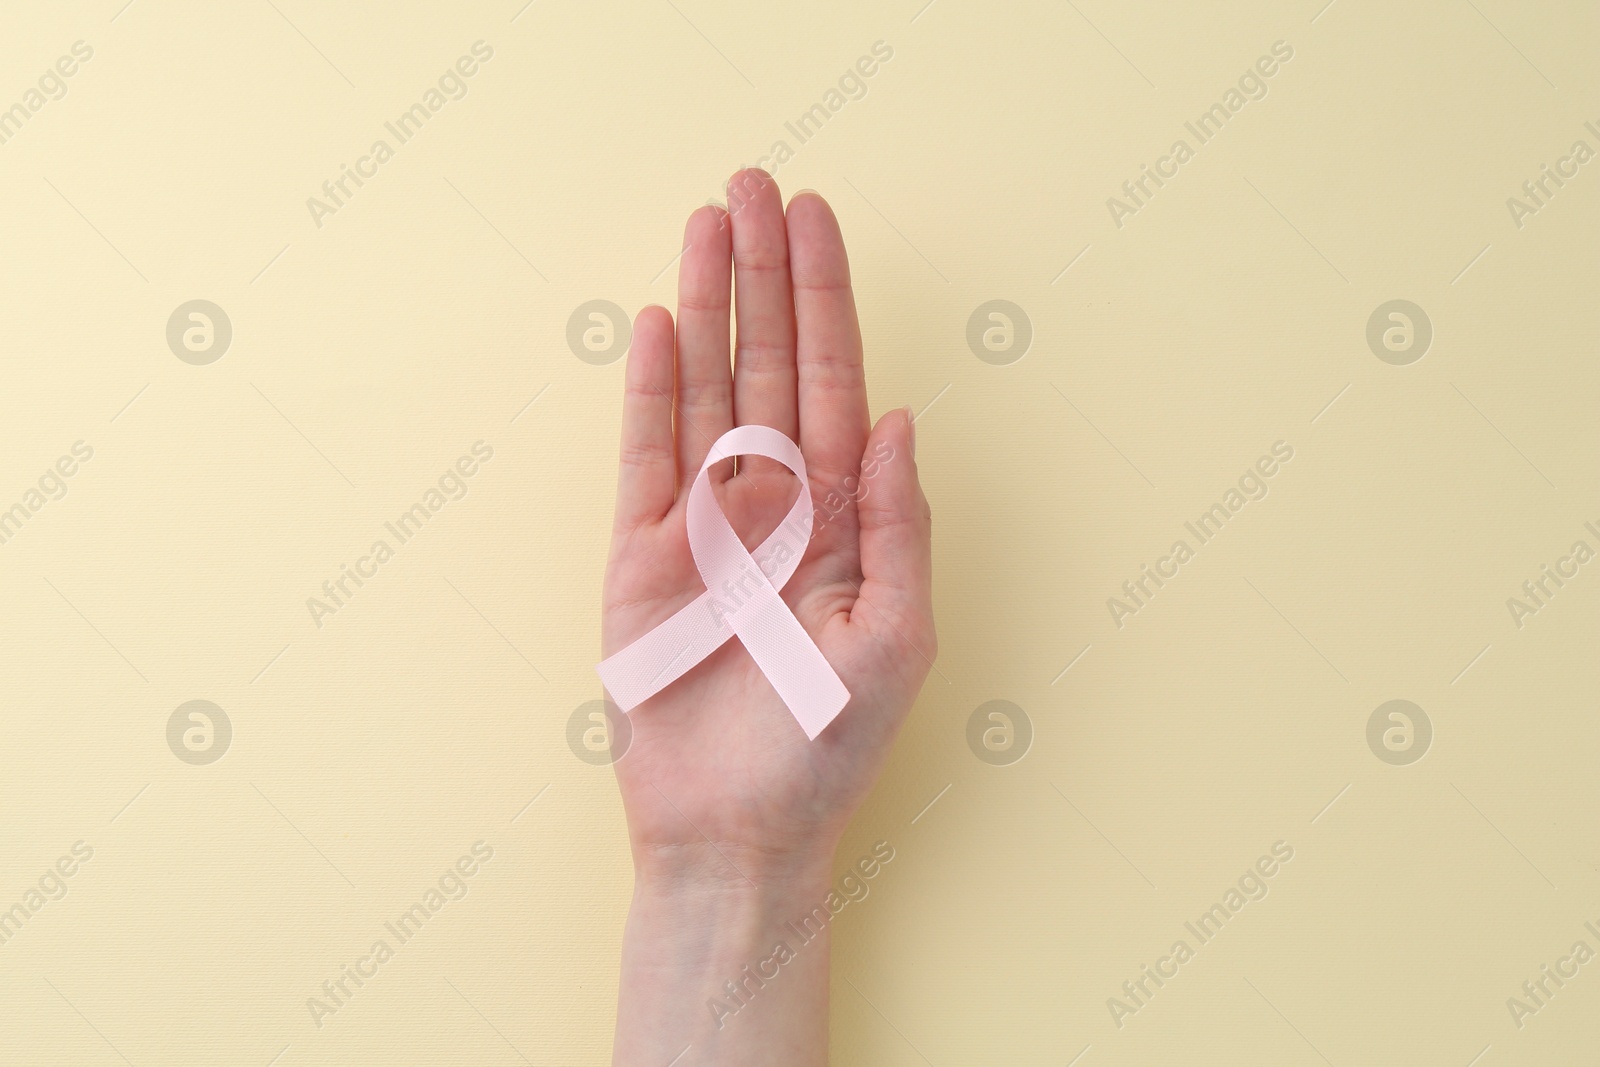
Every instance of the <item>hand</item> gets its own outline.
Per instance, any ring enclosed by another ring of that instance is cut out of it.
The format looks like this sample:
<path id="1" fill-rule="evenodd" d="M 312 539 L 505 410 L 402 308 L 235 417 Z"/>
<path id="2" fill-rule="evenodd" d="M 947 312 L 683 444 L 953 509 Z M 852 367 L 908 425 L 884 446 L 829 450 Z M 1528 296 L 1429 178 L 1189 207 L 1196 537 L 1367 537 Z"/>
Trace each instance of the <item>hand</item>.
<path id="1" fill-rule="evenodd" d="M 689 217 L 681 266 L 677 337 L 669 313 L 656 306 L 639 312 L 629 356 L 615 526 L 604 592 L 603 650 L 612 655 L 704 591 L 684 530 L 687 492 L 714 440 L 734 425 L 758 423 L 776 428 L 799 443 L 819 510 L 811 544 L 782 595 L 853 695 L 843 712 L 815 741 L 809 741 L 737 637 L 631 713 L 632 747 L 616 767 L 639 871 L 755 879 L 770 864 L 830 857 L 847 820 L 873 783 L 937 652 L 930 599 L 930 511 L 917 479 L 909 410 L 895 410 L 869 426 L 860 334 L 838 222 L 821 196 L 802 192 L 783 210 L 776 183 L 761 171 L 744 171 L 730 182 L 730 212 L 704 207 Z M 711 476 L 722 509 L 750 549 L 775 528 L 797 493 L 795 478 L 781 464 L 759 457 L 724 462 Z M 737 360 L 729 370 L 730 253 L 737 294 Z"/>
<path id="2" fill-rule="evenodd" d="M 805 458 L 816 515 L 812 541 L 781 595 L 852 694 L 845 708 L 815 740 L 809 740 L 736 636 L 630 714 L 632 744 L 615 766 L 630 832 L 637 880 L 624 941 L 614 1064 L 773 1064 L 791 1067 L 826 1063 L 830 926 L 802 943 L 787 925 L 819 908 L 828 892 L 833 854 L 846 823 L 873 784 L 937 652 L 931 603 L 930 513 L 917 478 L 909 408 L 869 423 L 859 332 L 846 255 L 837 221 L 821 196 L 802 192 L 784 211 L 777 187 L 763 171 L 743 171 L 729 185 L 730 212 L 707 206 L 690 215 L 681 262 L 678 324 L 659 306 L 639 312 L 627 366 L 617 506 L 603 602 L 603 652 L 612 655 L 702 594 L 704 586 L 688 545 L 685 514 L 688 491 L 714 441 L 734 425 L 764 423 L 797 441 Z M 760 544 L 782 519 L 799 489 L 793 474 L 772 459 L 743 457 L 718 464 L 709 474 L 721 508 L 748 549 Z M 730 367 L 730 280 L 737 286 L 737 356 Z M 778 963 L 772 953 L 780 942 L 791 955 Z"/>

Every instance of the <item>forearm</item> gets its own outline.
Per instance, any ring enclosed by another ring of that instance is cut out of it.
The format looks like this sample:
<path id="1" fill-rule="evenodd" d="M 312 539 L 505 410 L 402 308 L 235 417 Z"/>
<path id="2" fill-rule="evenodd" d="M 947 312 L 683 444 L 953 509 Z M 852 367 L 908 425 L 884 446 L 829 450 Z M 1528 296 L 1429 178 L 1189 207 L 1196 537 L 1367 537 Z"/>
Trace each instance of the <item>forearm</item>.
<path id="1" fill-rule="evenodd" d="M 640 871 L 624 936 L 614 1067 L 722 1067 L 815 1067 L 828 1063 L 829 933 L 824 904 L 831 876 L 831 855 L 774 869 L 734 860 L 749 876 L 737 874 L 722 860 L 722 871 L 714 874 Z"/>

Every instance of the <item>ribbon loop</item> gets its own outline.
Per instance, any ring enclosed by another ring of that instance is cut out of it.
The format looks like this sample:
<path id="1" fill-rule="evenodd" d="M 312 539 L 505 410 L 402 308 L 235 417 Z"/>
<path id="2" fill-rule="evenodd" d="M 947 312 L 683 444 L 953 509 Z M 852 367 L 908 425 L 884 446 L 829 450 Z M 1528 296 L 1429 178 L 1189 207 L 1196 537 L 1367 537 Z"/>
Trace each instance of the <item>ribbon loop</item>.
<path id="1" fill-rule="evenodd" d="M 846 704 L 850 693 L 779 594 L 799 565 L 813 532 L 813 506 L 803 457 L 797 445 L 780 431 L 762 425 L 746 425 L 727 431 L 714 444 L 690 488 L 686 514 L 688 541 L 706 591 L 667 620 L 598 665 L 597 670 L 612 699 L 626 713 L 676 680 L 736 634 L 808 736 L 814 740 Z M 753 553 L 746 549 L 719 506 L 709 479 L 709 469 L 724 458 L 758 454 L 783 464 L 797 476 L 800 491 L 784 520 Z"/>

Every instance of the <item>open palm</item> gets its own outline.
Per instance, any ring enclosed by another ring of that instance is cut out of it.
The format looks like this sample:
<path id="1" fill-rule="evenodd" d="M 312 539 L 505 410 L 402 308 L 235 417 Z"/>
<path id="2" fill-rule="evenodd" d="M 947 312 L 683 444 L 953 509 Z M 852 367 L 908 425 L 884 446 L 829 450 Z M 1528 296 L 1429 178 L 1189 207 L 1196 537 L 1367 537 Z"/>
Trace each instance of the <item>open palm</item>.
<path id="1" fill-rule="evenodd" d="M 802 448 L 816 508 L 812 540 L 781 595 L 850 691 L 851 700 L 829 727 L 811 742 L 737 637 L 631 712 L 632 745 L 616 766 L 637 863 L 687 868 L 716 877 L 749 878 L 789 855 L 830 850 L 874 780 L 937 652 L 931 605 L 930 515 L 917 477 L 909 412 L 900 408 L 869 424 L 859 330 L 843 240 L 831 208 L 814 192 L 797 195 L 785 210 L 772 178 L 750 169 L 729 182 L 730 211 L 702 207 L 688 221 L 680 270 L 678 322 L 662 307 L 646 307 L 637 317 L 627 368 L 617 506 L 603 602 L 603 652 L 609 657 L 699 596 L 705 588 L 688 545 L 685 514 L 689 489 L 714 441 L 734 425 L 763 424 L 785 433 Z M 710 474 L 716 498 L 748 549 L 758 545 L 781 521 L 799 491 L 794 476 L 775 460 L 749 457 L 721 462 Z M 737 358 L 730 353 L 730 282 L 736 283 Z"/>

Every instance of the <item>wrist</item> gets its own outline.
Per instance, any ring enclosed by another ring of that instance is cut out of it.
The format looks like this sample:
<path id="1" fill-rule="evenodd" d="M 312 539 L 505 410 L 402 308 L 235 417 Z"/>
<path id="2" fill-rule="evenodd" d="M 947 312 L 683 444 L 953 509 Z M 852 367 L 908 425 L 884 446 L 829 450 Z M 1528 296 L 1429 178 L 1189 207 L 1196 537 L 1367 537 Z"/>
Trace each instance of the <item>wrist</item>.
<path id="1" fill-rule="evenodd" d="M 625 933 L 616 1064 L 658 1067 L 692 1044 L 699 1064 L 743 1066 L 753 1062 L 824 1064 L 827 1052 L 826 1013 L 831 932 L 826 902 L 831 876 L 831 854 L 738 855 L 725 849 L 727 859 L 679 855 L 638 864 L 634 894 Z M 774 1059 L 777 1049 L 790 1052 Z"/>
<path id="2" fill-rule="evenodd" d="M 678 897 L 728 901 L 779 900 L 807 892 L 826 891 L 832 876 L 835 842 L 818 840 L 796 848 L 762 848 L 707 841 L 652 845 L 634 844 L 636 896 L 642 893 L 658 898 Z"/>

